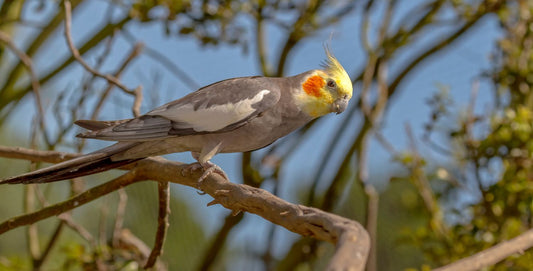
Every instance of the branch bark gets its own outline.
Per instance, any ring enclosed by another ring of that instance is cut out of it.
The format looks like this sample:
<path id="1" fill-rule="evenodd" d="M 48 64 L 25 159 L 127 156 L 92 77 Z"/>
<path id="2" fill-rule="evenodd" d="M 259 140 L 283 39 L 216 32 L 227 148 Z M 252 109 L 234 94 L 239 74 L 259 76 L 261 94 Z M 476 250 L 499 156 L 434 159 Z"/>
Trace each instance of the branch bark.
<path id="1" fill-rule="evenodd" d="M 219 204 L 235 212 L 244 211 L 258 215 L 269 221 L 296 233 L 336 244 L 336 251 L 328 266 L 328 270 L 364 270 L 369 251 L 370 241 L 368 234 L 359 223 L 315 208 L 290 203 L 279 198 L 264 190 L 246 185 L 232 183 L 218 175 L 212 174 L 200 184 L 200 188 L 215 199 L 208 205 Z M 151 180 L 162 182 L 172 182 L 197 188 L 197 181 L 203 172 L 197 171 L 184 175 L 185 164 L 169 161 L 159 157 L 145 159 L 124 168 L 131 168 L 129 172 L 111 181 L 88 190 L 67 200 L 31 213 L 12 218 L 0 224 L 0 234 L 18 227 L 31 224 L 52 216 L 71 210 L 120 188 L 140 181 Z M 25 159 L 35 161 L 65 160 L 58 157 L 72 157 L 78 155 L 47 151 L 36 151 L 20 148 L 0 147 L 0 156 Z"/>
<path id="2" fill-rule="evenodd" d="M 170 204 L 170 187 L 168 182 L 159 182 L 158 185 L 159 209 L 158 212 L 158 226 L 155 239 L 154 246 L 152 250 L 144 267 L 146 269 L 153 267 L 156 262 L 157 258 L 163 253 L 163 246 L 169 224 Z"/>

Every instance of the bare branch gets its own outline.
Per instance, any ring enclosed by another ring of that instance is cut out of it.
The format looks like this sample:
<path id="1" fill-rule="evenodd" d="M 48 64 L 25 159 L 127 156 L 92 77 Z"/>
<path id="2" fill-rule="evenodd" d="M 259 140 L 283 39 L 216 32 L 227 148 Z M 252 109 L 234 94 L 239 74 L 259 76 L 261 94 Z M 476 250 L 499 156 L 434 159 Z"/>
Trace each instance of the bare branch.
<path id="1" fill-rule="evenodd" d="M 4 32 L 0 31 L 0 42 L 4 43 L 4 44 L 14 52 L 28 70 L 30 75 L 30 79 L 33 91 L 35 96 L 35 100 L 38 111 L 38 116 L 40 127 L 42 131 L 43 137 L 50 146 L 50 141 L 47 135 L 45 128 L 46 127 L 44 110 L 42 104 L 42 100 L 40 94 L 40 89 L 41 89 L 38 77 L 36 75 L 35 71 L 33 67 L 33 63 L 32 59 L 15 45 L 10 37 Z"/>
<path id="2" fill-rule="evenodd" d="M 134 116 L 140 116 L 140 108 L 142 100 L 142 88 L 143 87 L 139 86 L 133 90 L 129 89 L 124 85 L 115 77 L 111 75 L 107 74 L 103 74 L 89 66 L 83 59 L 80 54 L 78 50 L 75 46 L 71 34 L 71 5 L 69 0 L 64 1 L 65 15 L 65 29 L 64 33 L 67 40 L 68 46 L 74 58 L 89 72 L 96 76 L 104 79 L 120 88 L 124 92 L 131 95 L 135 97 L 132 109 Z"/>
<path id="3" fill-rule="evenodd" d="M 482 251 L 471 256 L 442 267 L 434 269 L 434 271 L 473 271 L 482 269 L 493 265 L 514 254 L 521 253 L 530 248 L 533 247 L 533 229 L 531 229 L 510 240 L 502 242 L 488 249 Z"/>
<path id="4" fill-rule="evenodd" d="M 280 225 L 293 232 L 336 244 L 336 252 L 330 263 L 329 270 L 364 270 L 370 244 L 369 236 L 365 230 L 359 223 L 318 209 L 290 203 L 283 200 L 264 190 L 246 185 L 234 184 L 213 173 L 200 186 L 203 191 L 211 195 L 217 203 L 235 212 L 245 211 L 256 214 L 273 223 Z M 180 163 L 169 161 L 159 157 L 147 158 L 136 163 L 134 168 L 125 174 L 111 181 L 88 190 L 67 200 L 31 213 L 12 218 L 0 224 L 0 234 L 18 227 L 31 224 L 49 217 L 68 211 L 125 186 L 144 180 L 155 180 L 161 182 L 173 182 L 193 187 L 198 187 L 197 181 L 203 172 L 194 172 L 183 177 L 182 172 L 188 166 Z M 44 157 L 54 156 L 52 151 L 46 156 L 39 152 L 40 156 Z M 28 153 L 29 149 L 23 152 Z"/>
<path id="5" fill-rule="evenodd" d="M 119 196 L 119 201 L 117 207 L 115 224 L 114 227 L 112 243 L 113 247 L 118 247 L 118 244 L 121 230 L 123 225 L 126 208 L 128 198 L 127 194 L 125 190 L 121 188 L 121 189 L 118 190 Z"/>
<path id="6" fill-rule="evenodd" d="M 0 157 L 19 159 L 27 160 L 29 161 L 38 162 L 57 163 L 71 159 L 80 156 L 81 154 L 68 153 L 64 152 L 50 151 L 42 151 L 24 148 L 18 147 L 12 147 L 0 146 Z"/>
<path id="7" fill-rule="evenodd" d="M 11 218 L 0 224 L 0 234 L 19 227 L 32 224 L 47 218 L 61 214 L 112 192 L 122 187 L 124 187 L 133 183 L 141 181 L 141 180 L 135 177 L 134 171 L 131 171 L 107 183 L 94 187 L 79 195 L 73 197 L 68 200 L 46 207 L 34 212 Z"/>
<path id="8" fill-rule="evenodd" d="M 126 58 L 121 65 L 117 70 L 114 75 L 114 77 L 118 79 L 121 75 L 122 73 L 131 61 L 137 57 L 142 51 L 144 47 L 145 46 L 141 43 L 136 43 L 130 53 Z M 103 91 L 98 100 L 97 104 L 94 108 L 91 115 L 90 119 L 94 120 L 97 118 L 100 111 L 103 105 L 110 93 L 113 88 L 113 84 L 109 84 L 105 90 Z"/>
<path id="9" fill-rule="evenodd" d="M 69 227 L 77 233 L 84 239 L 93 247 L 97 246 L 96 242 L 94 238 L 87 229 L 86 229 L 81 225 L 77 223 L 73 220 L 71 215 L 68 213 L 63 213 L 58 216 L 59 219 L 63 222 Z"/>
<path id="10" fill-rule="evenodd" d="M 122 229 L 119 234 L 118 237 L 120 243 L 120 247 L 127 250 L 136 252 L 139 257 L 135 260 L 140 264 L 146 261 L 149 256 L 150 252 L 150 248 L 140 239 L 133 234 L 127 229 Z M 158 261 L 153 269 L 153 270 L 164 271 L 168 270 L 167 266 L 161 262 Z"/>
<path id="11" fill-rule="evenodd" d="M 40 258 L 34 259 L 33 264 L 33 268 L 36 270 L 40 270 L 45 261 L 46 261 L 58 239 L 63 229 L 64 223 L 65 222 L 61 221 L 54 230 Z"/>
<path id="12" fill-rule="evenodd" d="M 411 150 L 413 157 L 413 163 L 408 167 L 414 177 L 415 185 L 419 191 L 419 193 L 428 211 L 432 214 L 438 214 L 439 210 L 436 197 L 425 174 L 421 169 L 423 165 L 422 159 L 417 148 L 414 135 L 411 127 L 409 124 L 405 124 L 405 129 L 407 136 L 409 140 L 409 146 Z"/>
<path id="13" fill-rule="evenodd" d="M 256 21 L 255 23 L 256 31 L 255 35 L 256 41 L 255 41 L 257 48 L 257 54 L 262 73 L 266 76 L 270 76 L 272 74 L 272 69 L 267 57 L 268 54 L 266 48 L 266 44 L 264 26 L 265 21 L 263 15 L 263 9 L 265 2 L 258 2 L 257 9 L 255 12 Z"/>
<path id="14" fill-rule="evenodd" d="M 163 253 L 162 249 L 165 239 L 167 230 L 169 225 L 170 201 L 170 187 L 168 182 L 158 182 L 159 209 L 158 214 L 158 226 L 155 239 L 154 246 L 152 250 L 144 267 L 146 269 L 153 267 L 156 262 L 157 258 Z"/>
<path id="15" fill-rule="evenodd" d="M 36 261 L 41 257 L 41 253 L 38 235 L 37 225 L 31 225 L 26 229 L 27 243 L 27 248 L 31 257 L 33 265 L 35 266 Z M 24 197 L 24 211 L 27 213 L 34 211 L 35 206 L 34 205 L 35 197 L 33 196 L 35 187 L 35 185 L 30 185 L 24 188 L 24 192 L 25 196 Z"/>
<path id="16" fill-rule="evenodd" d="M 69 227 L 76 232 L 89 243 L 92 247 L 96 247 L 97 245 L 94 238 L 87 229 L 86 229 L 81 225 L 75 222 L 72 217 L 70 213 L 64 213 L 58 216 L 58 217 L 61 221 L 65 223 L 65 225 Z M 35 185 L 35 195 L 39 200 L 42 206 L 48 206 L 50 205 L 44 196 L 44 195 L 39 187 L 40 186 Z"/>

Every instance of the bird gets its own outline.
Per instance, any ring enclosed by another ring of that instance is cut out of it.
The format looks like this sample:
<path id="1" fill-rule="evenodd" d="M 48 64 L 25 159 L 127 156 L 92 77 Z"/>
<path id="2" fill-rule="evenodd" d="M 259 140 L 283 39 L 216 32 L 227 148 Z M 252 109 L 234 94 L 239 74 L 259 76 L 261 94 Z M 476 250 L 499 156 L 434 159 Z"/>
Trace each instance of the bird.
<path id="1" fill-rule="evenodd" d="M 252 151 L 263 148 L 303 126 L 314 119 L 332 113 L 340 114 L 346 109 L 353 92 L 352 81 L 342 65 L 326 46 L 325 50 L 326 58 L 321 69 L 314 69 L 291 77 L 266 77 L 262 76 L 242 77 L 223 80 L 203 87 L 181 98 L 158 107 L 136 118 L 111 121 L 79 120 L 74 123 L 87 130 L 76 137 L 112 141 L 118 141 L 114 144 L 79 157 L 28 173 L 0 180 L 0 184 L 35 183 L 48 183 L 93 174 L 126 165 L 151 156 L 157 156 L 171 153 L 190 152 L 197 162 L 191 166 L 203 168 L 204 172 L 198 181 L 200 182 L 215 171 L 227 179 L 223 170 L 209 160 L 218 153 L 232 153 Z"/>

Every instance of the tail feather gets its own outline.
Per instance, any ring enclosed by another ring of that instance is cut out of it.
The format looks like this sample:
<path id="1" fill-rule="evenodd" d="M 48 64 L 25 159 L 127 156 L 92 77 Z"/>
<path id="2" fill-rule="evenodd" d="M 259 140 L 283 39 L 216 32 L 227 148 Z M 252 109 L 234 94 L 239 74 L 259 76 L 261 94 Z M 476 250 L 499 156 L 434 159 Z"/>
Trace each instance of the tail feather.
<path id="1" fill-rule="evenodd" d="M 85 120 L 78 120 L 74 122 L 77 125 L 81 127 L 92 131 L 96 131 L 111 127 L 120 124 L 130 121 L 132 119 L 123 119 L 125 120 L 105 121 Z"/>
<path id="2" fill-rule="evenodd" d="M 119 167 L 142 159 L 143 158 L 133 159 L 128 159 L 116 161 L 111 160 L 111 156 L 126 150 L 138 144 L 136 143 L 118 143 L 103 149 L 45 168 L 24 174 L 8 178 L 0 181 L 0 184 L 16 184 L 21 183 L 25 184 L 34 183 L 46 183 L 79 177 L 96 173 Z"/>

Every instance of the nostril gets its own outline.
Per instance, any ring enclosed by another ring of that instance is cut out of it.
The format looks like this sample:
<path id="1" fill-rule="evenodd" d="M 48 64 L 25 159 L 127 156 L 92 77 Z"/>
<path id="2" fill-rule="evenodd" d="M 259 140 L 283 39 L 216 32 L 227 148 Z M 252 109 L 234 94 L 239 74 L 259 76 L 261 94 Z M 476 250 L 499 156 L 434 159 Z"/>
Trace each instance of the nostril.
<path id="1" fill-rule="evenodd" d="M 343 97 L 343 99 L 347 99 L 348 97 L 348 95 L 346 93 Z"/>

